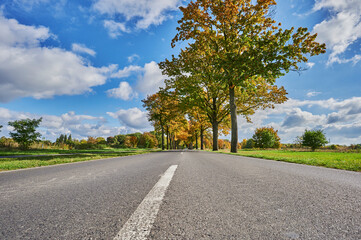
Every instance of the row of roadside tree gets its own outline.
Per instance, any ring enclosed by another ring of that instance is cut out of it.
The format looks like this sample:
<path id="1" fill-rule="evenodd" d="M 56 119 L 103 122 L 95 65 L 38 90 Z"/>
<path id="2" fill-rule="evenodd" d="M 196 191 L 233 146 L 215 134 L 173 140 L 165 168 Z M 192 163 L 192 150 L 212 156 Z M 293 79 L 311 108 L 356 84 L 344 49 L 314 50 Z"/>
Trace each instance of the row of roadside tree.
<path id="1" fill-rule="evenodd" d="M 235 1 L 231 0 L 220 1 L 216 0 L 194 0 L 184 7 L 180 8 L 184 16 L 178 21 L 177 33 L 171 42 L 172 48 L 177 45 L 181 47 L 179 54 L 163 61 L 159 65 L 163 73 L 167 77 L 164 88 L 143 100 L 143 106 L 148 110 L 148 118 L 156 129 L 161 135 L 161 145 L 164 150 L 164 135 L 169 135 L 173 138 L 179 135 L 179 129 L 187 122 L 191 122 L 193 128 L 198 129 L 193 133 L 201 135 L 201 143 L 206 130 L 211 128 L 213 135 L 213 150 L 218 150 L 218 133 L 231 133 L 231 152 L 237 152 L 238 144 L 238 127 L 237 117 L 242 116 L 251 122 L 251 115 L 259 109 L 273 108 L 275 104 L 281 104 L 287 100 L 286 91 L 283 87 L 275 85 L 276 79 L 291 71 L 300 71 L 305 70 L 301 65 L 309 61 L 307 57 L 325 53 L 326 46 L 315 41 L 317 34 L 312 34 L 305 28 L 301 27 L 297 29 L 282 29 L 280 24 L 273 19 L 273 12 L 277 2 L 273 0 L 256 1 L 248 0 Z"/>

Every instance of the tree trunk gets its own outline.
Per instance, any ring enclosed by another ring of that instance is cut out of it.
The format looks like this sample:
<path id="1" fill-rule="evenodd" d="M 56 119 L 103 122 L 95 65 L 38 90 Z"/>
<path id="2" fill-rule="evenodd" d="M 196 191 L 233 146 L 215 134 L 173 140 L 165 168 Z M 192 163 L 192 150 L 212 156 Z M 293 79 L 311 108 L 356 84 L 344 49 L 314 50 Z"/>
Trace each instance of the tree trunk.
<path id="1" fill-rule="evenodd" d="M 175 134 L 173 136 L 173 147 L 174 145 L 173 149 L 176 149 L 176 145 Z"/>
<path id="2" fill-rule="evenodd" d="M 196 144 L 195 148 L 198 149 L 198 135 L 196 131 L 195 136 Z"/>
<path id="3" fill-rule="evenodd" d="M 218 123 L 215 119 L 212 124 L 213 138 L 213 151 L 218 151 Z"/>
<path id="4" fill-rule="evenodd" d="M 161 142 L 162 148 L 163 151 L 164 149 L 164 128 L 165 127 L 161 126 L 162 137 L 160 138 L 162 138 Z"/>
<path id="5" fill-rule="evenodd" d="M 166 138 L 167 142 L 167 150 L 169 150 L 169 130 L 167 125 L 167 131 L 166 129 L 167 134 L 166 132 L 167 136 L 167 140 Z"/>
<path id="6" fill-rule="evenodd" d="M 201 128 L 200 135 L 200 139 L 201 143 L 200 141 L 201 146 L 201 150 L 203 150 L 204 141 L 203 136 L 203 134 L 204 130 L 202 125 Z"/>
<path id="7" fill-rule="evenodd" d="M 233 153 L 237 153 L 238 137 L 237 115 L 237 108 L 235 102 L 235 88 L 234 86 L 230 86 L 229 88 L 230 104 L 231 122 L 231 152 Z"/>

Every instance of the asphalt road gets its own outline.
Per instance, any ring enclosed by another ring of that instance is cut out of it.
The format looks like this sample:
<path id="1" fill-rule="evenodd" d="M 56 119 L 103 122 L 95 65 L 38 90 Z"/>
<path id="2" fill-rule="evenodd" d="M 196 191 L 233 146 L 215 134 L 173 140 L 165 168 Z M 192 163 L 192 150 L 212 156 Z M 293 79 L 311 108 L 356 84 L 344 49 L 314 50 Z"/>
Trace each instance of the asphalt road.
<path id="1" fill-rule="evenodd" d="M 236 156 L 199 152 L 176 152 L 163 152 L 78 163 L 0 173 L 0 239 L 113 239 L 135 212 L 170 166 L 178 165 L 162 200 L 148 237 L 150 239 L 361 239 L 361 173 Z"/>

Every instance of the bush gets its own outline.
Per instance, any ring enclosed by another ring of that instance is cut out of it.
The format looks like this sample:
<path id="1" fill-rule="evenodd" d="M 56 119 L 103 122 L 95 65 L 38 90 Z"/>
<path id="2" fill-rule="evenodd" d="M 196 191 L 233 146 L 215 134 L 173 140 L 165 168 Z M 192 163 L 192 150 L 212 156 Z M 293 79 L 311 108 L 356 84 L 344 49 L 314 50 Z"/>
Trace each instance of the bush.
<path id="1" fill-rule="evenodd" d="M 303 134 L 301 138 L 302 140 L 302 145 L 305 146 L 311 147 L 312 151 L 314 151 L 318 148 L 328 143 L 328 142 L 326 139 L 325 135 L 322 130 L 308 130 L 306 129 L 304 134 Z"/>
<path id="2" fill-rule="evenodd" d="M 256 147 L 261 148 L 278 148 L 281 146 L 280 141 L 280 137 L 279 139 L 277 132 L 279 131 L 274 130 L 273 127 L 268 128 L 264 127 L 262 128 L 257 128 L 252 138 Z"/>
<path id="3" fill-rule="evenodd" d="M 253 139 L 248 139 L 246 142 L 245 146 L 243 147 L 246 149 L 251 149 L 255 147 L 255 143 Z"/>
<path id="4" fill-rule="evenodd" d="M 140 136 L 138 144 L 138 147 L 143 148 L 152 148 L 157 147 L 158 143 L 156 136 L 148 132 L 145 132 Z"/>
<path id="5" fill-rule="evenodd" d="M 222 139 L 218 139 L 218 149 L 230 149 L 231 145 L 229 141 L 230 140 Z"/>

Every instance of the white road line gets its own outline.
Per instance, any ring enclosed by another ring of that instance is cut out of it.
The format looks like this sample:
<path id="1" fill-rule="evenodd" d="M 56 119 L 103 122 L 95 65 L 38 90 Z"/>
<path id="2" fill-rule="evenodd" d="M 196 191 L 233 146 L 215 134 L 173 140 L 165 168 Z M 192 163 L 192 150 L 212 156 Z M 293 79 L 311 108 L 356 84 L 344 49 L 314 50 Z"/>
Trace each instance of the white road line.
<path id="1" fill-rule="evenodd" d="M 171 165 L 168 169 L 160 179 L 143 200 L 133 214 L 123 226 L 123 227 L 114 239 L 115 240 L 122 240 L 135 239 L 139 240 L 146 239 L 149 234 L 158 212 L 167 188 L 169 185 L 176 170 L 178 165 Z"/>

